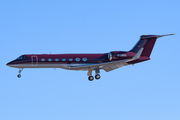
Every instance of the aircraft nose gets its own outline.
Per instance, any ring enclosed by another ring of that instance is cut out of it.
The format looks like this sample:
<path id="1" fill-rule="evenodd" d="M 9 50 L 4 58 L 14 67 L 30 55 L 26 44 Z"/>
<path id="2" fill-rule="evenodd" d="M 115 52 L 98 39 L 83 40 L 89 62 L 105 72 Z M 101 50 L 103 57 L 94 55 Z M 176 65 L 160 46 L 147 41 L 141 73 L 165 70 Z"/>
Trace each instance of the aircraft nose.
<path id="1" fill-rule="evenodd" d="M 9 66 L 10 64 L 10 62 L 5 65 Z"/>
<path id="2" fill-rule="evenodd" d="M 19 62 L 15 60 L 12 61 L 6 64 L 7 66 L 17 68 L 19 67 L 17 63 Z"/>
<path id="3" fill-rule="evenodd" d="M 9 62 L 5 65 L 9 66 L 13 64 L 13 61 Z"/>

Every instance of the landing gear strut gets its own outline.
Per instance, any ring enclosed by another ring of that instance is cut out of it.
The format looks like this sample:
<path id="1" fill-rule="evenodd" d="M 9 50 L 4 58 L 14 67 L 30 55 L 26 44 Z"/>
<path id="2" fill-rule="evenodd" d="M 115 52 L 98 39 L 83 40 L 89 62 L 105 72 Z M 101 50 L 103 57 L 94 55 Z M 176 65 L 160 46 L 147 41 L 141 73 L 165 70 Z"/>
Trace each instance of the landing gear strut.
<path id="1" fill-rule="evenodd" d="M 87 76 L 88 75 L 89 76 L 88 79 L 89 81 L 93 81 L 94 79 L 94 77 L 92 75 L 92 70 L 88 70 Z"/>
<path id="2" fill-rule="evenodd" d="M 99 75 L 100 71 L 99 69 L 95 69 L 95 75 L 96 73 L 95 77 L 97 80 L 100 79 L 101 76 Z"/>
<path id="3" fill-rule="evenodd" d="M 16 76 L 19 78 L 21 77 L 21 73 L 23 69 L 24 68 L 20 68 L 18 72 L 20 73 Z"/>

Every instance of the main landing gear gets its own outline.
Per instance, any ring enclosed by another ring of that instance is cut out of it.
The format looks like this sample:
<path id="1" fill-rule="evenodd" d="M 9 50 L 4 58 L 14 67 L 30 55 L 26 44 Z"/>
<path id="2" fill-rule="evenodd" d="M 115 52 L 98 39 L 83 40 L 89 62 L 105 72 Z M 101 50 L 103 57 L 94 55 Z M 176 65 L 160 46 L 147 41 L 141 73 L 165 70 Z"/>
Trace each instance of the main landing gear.
<path id="1" fill-rule="evenodd" d="M 87 76 L 88 75 L 89 76 L 88 79 L 89 81 L 93 81 L 94 79 L 94 77 L 92 75 L 92 70 L 88 70 Z M 95 79 L 97 80 L 101 78 L 102 77 L 98 74 L 100 73 L 99 69 L 96 69 L 95 72 L 96 76 L 95 74 Z"/>
<path id="2" fill-rule="evenodd" d="M 94 77 L 93 76 L 89 76 L 88 79 L 89 81 L 93 81 L 94 79 Z"/>
<path id="3" fill-rule="evenodd" d="M 20 68 L 18 72 L 20 73 L 16 76 L 19 78 L 21 77 L 21 73 L 23 69 L 24 68 Z"/>

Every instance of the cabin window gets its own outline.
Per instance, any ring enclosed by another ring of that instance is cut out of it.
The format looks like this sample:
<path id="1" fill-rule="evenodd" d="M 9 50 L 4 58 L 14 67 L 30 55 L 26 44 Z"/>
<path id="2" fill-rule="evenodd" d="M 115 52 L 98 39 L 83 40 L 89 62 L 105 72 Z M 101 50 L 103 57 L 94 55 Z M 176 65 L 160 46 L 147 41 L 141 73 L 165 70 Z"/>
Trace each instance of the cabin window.
<path id="1" fill-rule="evenodd" d="M 70 57 L 69 61 L 73 61 L 72 57 L 71 59 Z"/>
<path id="2" fill-rule="evenodd" d="M 50 59 L 49 57 L 48 61 L 52 61 L 51 57 Z"/>
<path id="3" fill-rule="evenodd" d="M 43 59 L 42 57 L 41 61 L 45 61 L 44 57 Z"/>
<path id="4" fill-rule="evenodd" d="M 80 58 L 76 58 L 76 61 L 79 62 L 80 60 Z"/>
<path id="5" fill-rule="evenodd" d="M 63 57 L 62 61 L 66 61 L 65 57 L 64 59 Z"/>
<path id="6" fill-rule="evenodd" d="M 58 57 L 57 59 L 56 57 L 55 61 L 59 61 Z"/>
<path id="7" fill-rule="evenodd" d="M 87 58 L 84 58 L 81 60 L 86 61 L 87 61 Z"/>

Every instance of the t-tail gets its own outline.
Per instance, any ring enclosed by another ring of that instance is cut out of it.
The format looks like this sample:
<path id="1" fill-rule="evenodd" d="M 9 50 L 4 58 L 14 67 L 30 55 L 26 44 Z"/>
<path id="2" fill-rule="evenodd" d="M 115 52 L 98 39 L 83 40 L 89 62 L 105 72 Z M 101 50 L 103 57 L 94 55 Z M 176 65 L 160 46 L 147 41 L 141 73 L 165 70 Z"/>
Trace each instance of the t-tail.
<path id="1" fill-rule="evenodd" d="M 137 53 L 141 53 L 141 55 L 139 56 L 150 57 L 152 51 L 154 46 L 157 39 L 158 38 L 165 36 L 175 35 L 173 34 L 168 34 L 166 35 L 142 35 L 140 38 L 140 39 L 137 43 L 130 51 L 131 52 Z"/>

